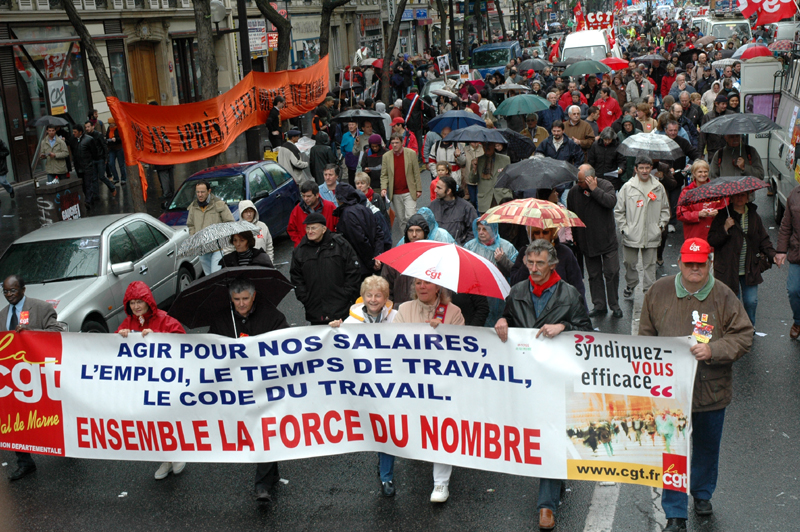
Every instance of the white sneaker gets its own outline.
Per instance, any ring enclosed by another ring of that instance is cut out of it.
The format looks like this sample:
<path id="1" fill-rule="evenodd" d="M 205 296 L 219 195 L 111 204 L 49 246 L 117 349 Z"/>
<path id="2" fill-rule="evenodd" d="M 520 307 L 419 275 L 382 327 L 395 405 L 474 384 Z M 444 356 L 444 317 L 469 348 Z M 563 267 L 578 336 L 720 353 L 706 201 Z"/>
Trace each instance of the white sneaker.
<path id="1" fill-rule="evenodd" d="M 183 462 L 177 462 L 172 464 L 172 471 L 174 475 L 177 475 L 181 473 L 184 469 L 187 463 Z"/>
<path id="2" fill-rule="evenodd" d="M 670 224 L 668 226 L 668 233 L 675 233 L 676 229 L 674 225 Z"/>
<path id="3" fill-rule="evenodd" d="M 172 469 L 172 462 L 163 462 L 158 469 L 155 474 L 155 479 L 160 480 L 166 478 Z"/>
<path id="4" fill-rule="evenodd" d="M 449 497 L 449 491 L 448 486 L 444 485 L 435 485 L 432 493 L 430 499 L 431 502 L 436 503 L 443 503 L 447 501 Z"/>

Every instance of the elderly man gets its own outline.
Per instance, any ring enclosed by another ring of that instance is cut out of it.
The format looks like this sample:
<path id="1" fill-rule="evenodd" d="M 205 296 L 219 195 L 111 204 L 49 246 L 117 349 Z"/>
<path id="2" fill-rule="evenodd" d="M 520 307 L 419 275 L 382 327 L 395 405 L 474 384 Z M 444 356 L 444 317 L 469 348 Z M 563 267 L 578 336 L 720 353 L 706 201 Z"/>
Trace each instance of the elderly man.
<path id="1" fill-rule="evenodd" d="M 564 125 L 564 134 L 574 142 L 580 146 L 585 155 L 595 140 L 595 135 L 594 130 L 589 123 L 581 119 L 581 108 L 575 105 L 568 108 L 568 120 Z"/>
<path id="2" fill-rule="evenodd" d="M 336 207 L 332 202 L 324 200 L 320 196 L 320 190 L 318 185 L 314 182 L 310 180 L 306 180 L 300 185 L 301 201 L 292 210 L 288 224 L 287 231 L 295 247 L 299 245 L 306 233 L 304 222 L 306 217 L 313 212 L 321 213 L 326 218 L 326 225 L 329 230 L 334 231 L 338 223 L 338 219 L 333 214 Z"/>
<path id="3" fill-rule="evenodd" d="M 501 341 L 507 342 L 509 327 L 538 328 L 536 338 L 552 339 L 565 331 L 592 331 L 592 325 L 578 290 L 561 279 L 555 270 L 558 260 L 555 249 L 550 242 L 543 240 L 536 240 L 526 248 L 526 262 L 529 272 L 529 278 L 514 285 L 506 299 L 503 317 L 499 319 L 495 325 L 495 329 Z M 559 504 L 562 480 L 542 478 L 539 484 L 538 506 L 539 514 L 539 529 L 550 530 L 555 527 L 555 513 Z"/>
<path id="4" fill-rule="evenodd" d="M 187 227 L 191 235 L 211 225 L 223 222 L 233 222 L 234 218 L 226 202 L 212 193 L 210 182 L 198 181 L 195 185 L 195 193 L 196 197 L 188 207 L 187 222 Z M 208 253 L 200 256 L 200 263 L 206 276 L 221 269 L 219 263 L 223 254 L 219 251 Z"/>
<path id="5" fill-rule="evenodd" d="M 491 208 L 502 203 L 507 199 L 511 199 L 513 193 L 508 189 L 500 189 L 495 187 L 500 171 L 511 163 L 510 158 L 507 156 L 496 152 L 496 143 L 483 143 L 483 155 L 474 160 L 475 169 L 478 183 L 477 187 L 478 205 L 478 213 L 483 214 Z"/>
<path id="6" fill-rule="evenodd" d="M 588 164 L 579 167 L 578 181 L 569 192 L 567 199 L 570 208 L 585 224 L 586 228 L 572 228 L 573 237 L 584 258 L 588 274 L 593 310 L 589 313 L 589 317 L 604 316 L 610 307 L 614 318 L 623 318 L 623 313 L 619 305 L 619 259 L 617 239 L 607 237 L 616 233 L 616 227 L 614 217 L 614 208 L 616 204 L 616 191 L 610 181 L 596 177 L 595 170 Z"/>
<path id="7" fill-rule="evenodd" d="M 402 133 L 396 132 L 392 134 L 390 145 L 392 149 L 384 154 L 381 163 L 381 194 L 391 202 L 394 209 L 399 227 L 404 227 L 410 217 L 416 213 L 417 207 L 417 199 L 422 195 L 422 188 L 417 153 L 412 149 L 403 146 L 404 138 Z"/>
<path id="8" fill-rule="evenodd" d="M 281 145 L 278 149 L 278 164 L 286 170 L 293 178 L 298 185 L 306 178 L 305 169 L 309 167 L 309 163 L 303 160 L 300 152 L 296 145 L 301 136 L 301 131 L 293 129 L 286 133 L 286 142 Z"/>
<path id="9" fill-rule="evenodd" d="M 552 135 L 537 146 L 536 153 L 554 159 L 566 161 L 576 166 L 582 164 L 585 159 L 584 152 L 576 142 L 569 138 L 564 136 L 564 125 L 562 121 L 557 121 L 552 124 Z"/>
<path id="10" fill-rule="evenodd" d="M 696 129 L 698 127 L 703 116 L 703 112 L 701 108 L 695 104 L 691 103 L 690 94 L 688 91 L 682 91 L 679 95 L 679 102 L 683 110 L 683 115 L 693 123 Z"/>
<path id="11" fill-rule="evenodd" d="M 3 281 L 3 294 L 9 305 L 0 312 L 0 331 L 14 331 L 19 332 L 25 330 L 52 331 L 63 331 L 62 327 L 59 325 L 56 312 L 51 304 L 45 301 L 26 297 L 25 293 L 26 287 L 24 279 L 17 275 L 10 275 Z M 9 477 L 9 481 L 16 481 L 37 470 L 36 465 L 30 453 L 16 451 L 17 467 Z"/>
<path id="12" fill-rule="evenodd" d="M 258 297 L 253 283 L 246 279 L 240 278 L 233 281 L 228 288 L 230 298 L 229 302 L 212 323 L 209 333 L 236 339 L 243 337 L 255 336 L 277 330 L 284 329 L 289 327 L 285 317 L 269 300 L 266 296 Z M 255 488 L 258 502 L 271 502 L 270 490 L 280 479 L 277 461 L 257 464 L 255 479 Z"/>
<path id="13" fill-rule="evenodd" d="M 710 156 L 710 175 L 712 179 L 722 176 L 752 176 L 763 180 L 764 174 L 764 169 L 759 154 L 753 147 L 748 145 L 741 146 L 741 135 L 737 134 L 727 134 L 723 136 L 727 145 Z"/>
<path id="14" fill-rule="evenodd" d="M 652 160 L 646 157 L 639 157 L 636 161 L 636 176 L 627 181 L 620 189 L 615 209 L 617 227 L 622 235 L 623 251 L 623 260 L 626 270 L 626 287 L 623 294 L 626 299 L 632 299 L 634 290 L 640 281 L 637 266 L 641 252 L 644 274 L 644 284 L 643 289 L 646 293 L 655 281 L 657 250 L 662 240 L 662 232 L 667 225 L 670 217 L 670 206 L 665 188 L 659 181 L 651 176 Z"/>
<path id="15" fill-rule="evenodd" d="M 696 149 L 699 137 L 699 132 L 696 125 L 688 118 L 684 114 L 684 109 L 680 103 L 673 104 L 669 110 L 671 114 L 679 124 L 680 128 L 680 136 L 687 139 Z"/>
<path id="16" fill-rule="evenodd" d="M 580 117 L 584 119 L 588 116 L 589 105 L 581 102 L 581 97 L 582 93 L 576 90 L 571 93 L 571 98 L 572 98 L 570 106 L 568 106 L 567 110 L 568 116 L 570 107 L 575 106 L 579 107 L 580 113 Z"/>
<path id="17" fill-rule="evenodd" d="M 566 113 L 570 105 L 573 105 L 573 93 L 578 92 L 579 98 L 580 103 L 587 104 L 588 108 L 588 102 L 583 94 L 578 91 L 577 83 L 570 81 L 567 86 L 567 88 L 560 97 L 559 102 L 560 106 Z"/>
<path id="18" fill-rule="evenodd" d="M 751 347 L 754 330 L 743 306 L 734 293 L 723 283 L 717 282 L 710 273 L 713 267 L 708 242 L 698 238 L 690 238 L 683 243 L 680 252 L 680 274 L 659 279 L 645 296 L 639 326 L 639 336 L 685 337 L 693 334 L 699 341 L 689 350 L 699 363 L 696 370 L 692 408 L 692 440 L 690 482 L 689 490 L 694 500 L 694 511 L 699 516 L 707 516 L 713 513 L 711 501 L 717 482 L 720 444 L 726 408 L 732 401 L 732 364 L 748 352 Z M 688 497 L 685 493 L 664 489 L 662 495 L 662 507 L 668 520 L 665 532 L 685 532 L 688 513 Z M 710 338 L 705 334 L 710 330 Z"/>
<path id="19" fill-rule="evenodd" d="M 626 94 L 628 102 L 636 104 L 647 102 L 648 97 L 654 93 L 653 87 L 648 80 L 644 78 L 642 72 L 638 69 L 634 71 L 634 79 L 629 82 L 626 87 Z"/>
<path id="20" fill-rule="evenodd" d="M 539 116 L 539 121 L 544 128 L 549 132 L 550 132 L 552 125 L 555 121 L 563 121 L 567 119 L 567 116 L 563 109 L 558 104 L 558 96 L 554 91 L 547 94 L 547 99 L 550 104 L 549 108 L 538 112 Z"/>
<path id="21" fill-rule="evenodd" d="M 327 230 L 325 216 L 314 211 L 305 218 L 306 235 L 293 252 L 290 270 L 291 281 L 295 286 L 295 294 L 299 302 L 305 307 L 306 319 L 313 325 L 326 324 L 333 320 L 347 318 L 351 304 L 359 295 L 361 279 L 359 271 L 360 266 L 358 258 L 352 247 L 342 235 L 335 234 Z"/>
<path id="22" fill-rule="evenodd" d="M 527 127 L 522 130 L 521 134 L 531 138 L 536 146 L 537 146 L 545 139 L 549 136 L 548 131 L 544 128 L 538 125 L 539 117 L 536 113 L 527 115 L 526 119 Z"/>
<path id="23" fill-rule="evenodd" d="M 720 92 L 715 99 L 713 109 L 706 113 L 701 120 L 698 147 L 699 154 L 702 158 L 706 150 L 710 160 L 717 151 L 725 147 L 727 144 L 721 135 L 712 134 L 708 134 L 702 131 L 702 126 L 717 117 L 728 114 L 733 114 L 733 111 L 727 110 L 728 98 Z"/>

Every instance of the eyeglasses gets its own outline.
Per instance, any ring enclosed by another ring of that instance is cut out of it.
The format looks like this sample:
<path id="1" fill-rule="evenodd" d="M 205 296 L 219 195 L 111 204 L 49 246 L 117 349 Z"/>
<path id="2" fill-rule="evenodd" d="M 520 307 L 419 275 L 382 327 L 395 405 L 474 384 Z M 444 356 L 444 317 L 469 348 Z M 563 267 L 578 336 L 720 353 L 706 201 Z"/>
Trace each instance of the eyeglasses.
<path id="1" fill-rule="evenodd" d="M 4 295 L 8 295 L 15 294 L 19 292 L 19 289 L 3 289 L 3 293 Z"/>

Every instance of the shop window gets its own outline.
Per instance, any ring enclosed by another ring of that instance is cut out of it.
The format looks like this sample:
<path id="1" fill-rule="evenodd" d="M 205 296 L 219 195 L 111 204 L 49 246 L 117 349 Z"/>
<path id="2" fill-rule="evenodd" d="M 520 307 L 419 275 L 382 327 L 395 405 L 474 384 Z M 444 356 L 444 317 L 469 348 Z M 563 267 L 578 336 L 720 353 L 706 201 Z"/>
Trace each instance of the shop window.
<path id="1" fill-rule="evenodd" d="M 26 54 L 24 54 L 20 46 L 13 46 L 14 58 L 17 74 L 17 85 L 24 123 L 26 142 L 30 160 L 34 160 L 34 155 L 38 146 L 39 140 L 44 130 L 43 125 L 35 125 L 37 119 L 48 114 L 47 101 L 46 83 Z M 39 162 L 35 170 L 43 170 L 43 162 Z"/>
<path id="2" fill-rule="evenodd" d="M 131 102 L 130 95 L 127 68 L 122 40 L 115 40 L 106 42 L 112 83 L 120 101 Z"/>
<path id="3" fill-rule="evenodd" d="M 190 39 L 177 39 L 173 40 L 173 57 L 178 91 L 178 95 L 180 103 L 187 103 L 201 100 L 200 93 L 200 77 L 201 73 L 198 58 L 198 45 L 196 39 L 192 38 Z"/>

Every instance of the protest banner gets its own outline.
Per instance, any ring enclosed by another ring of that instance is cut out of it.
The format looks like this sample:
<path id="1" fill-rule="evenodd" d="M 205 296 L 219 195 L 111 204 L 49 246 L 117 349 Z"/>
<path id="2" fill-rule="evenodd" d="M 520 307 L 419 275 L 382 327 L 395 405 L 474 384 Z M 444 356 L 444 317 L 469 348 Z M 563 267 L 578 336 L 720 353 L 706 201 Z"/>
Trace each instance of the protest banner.
<path id="1" fill-rule="evenodd" d="M 614 24 L 614 14 L 610 11 L 606 12 L 591 12 L 587 14 L 586 18 L 588 29 L 593 30 L 598 30 L 606 28 L 613 30 Z"/>
<path id="2" fill-rule="evenodd" d="M 230 90 L 215 98 L 199 102 L 172 106 L 159 106 L 121 102 L 116 98 L 107 98 L 108 105 L 120 131 L 127 165 L 138 164 L 145 200 L 147 193 L 147 183 L 141 163 L 160 165 L 174 165 L 207 158 L 225 151 L 239 135 L 248 129 L 265 123 L 276 96 L 284 96 L 287 105 L 281 110 L 281 118 L 285 120 L 314 110 L 325 98 L 329 91 L 328 56 L 313 66 L 303 69 L 270 73 L 251 72 Z"/>
<path id="3" fill-rule="evenodd" d="M 118 335 L 36 332 L 6 333 L 0 340 L 0 449 L 97 459 L 204 462 L 267 462 L 364 451 L 380 451 L 402 457 L 525 476 L 615 481 L 686 491 L 691 402 L 696 361 L 689 351 L 694 340 L 566 332 L 553 339 L 535 338 L 536 329 L 510 329 L 508 342 L 502 344 L 493 330 L 473 327 L 377 324 L 285 329 L 256 337 L 232 339 L 212 335 L 130 334 L 127 340 Z"/>

